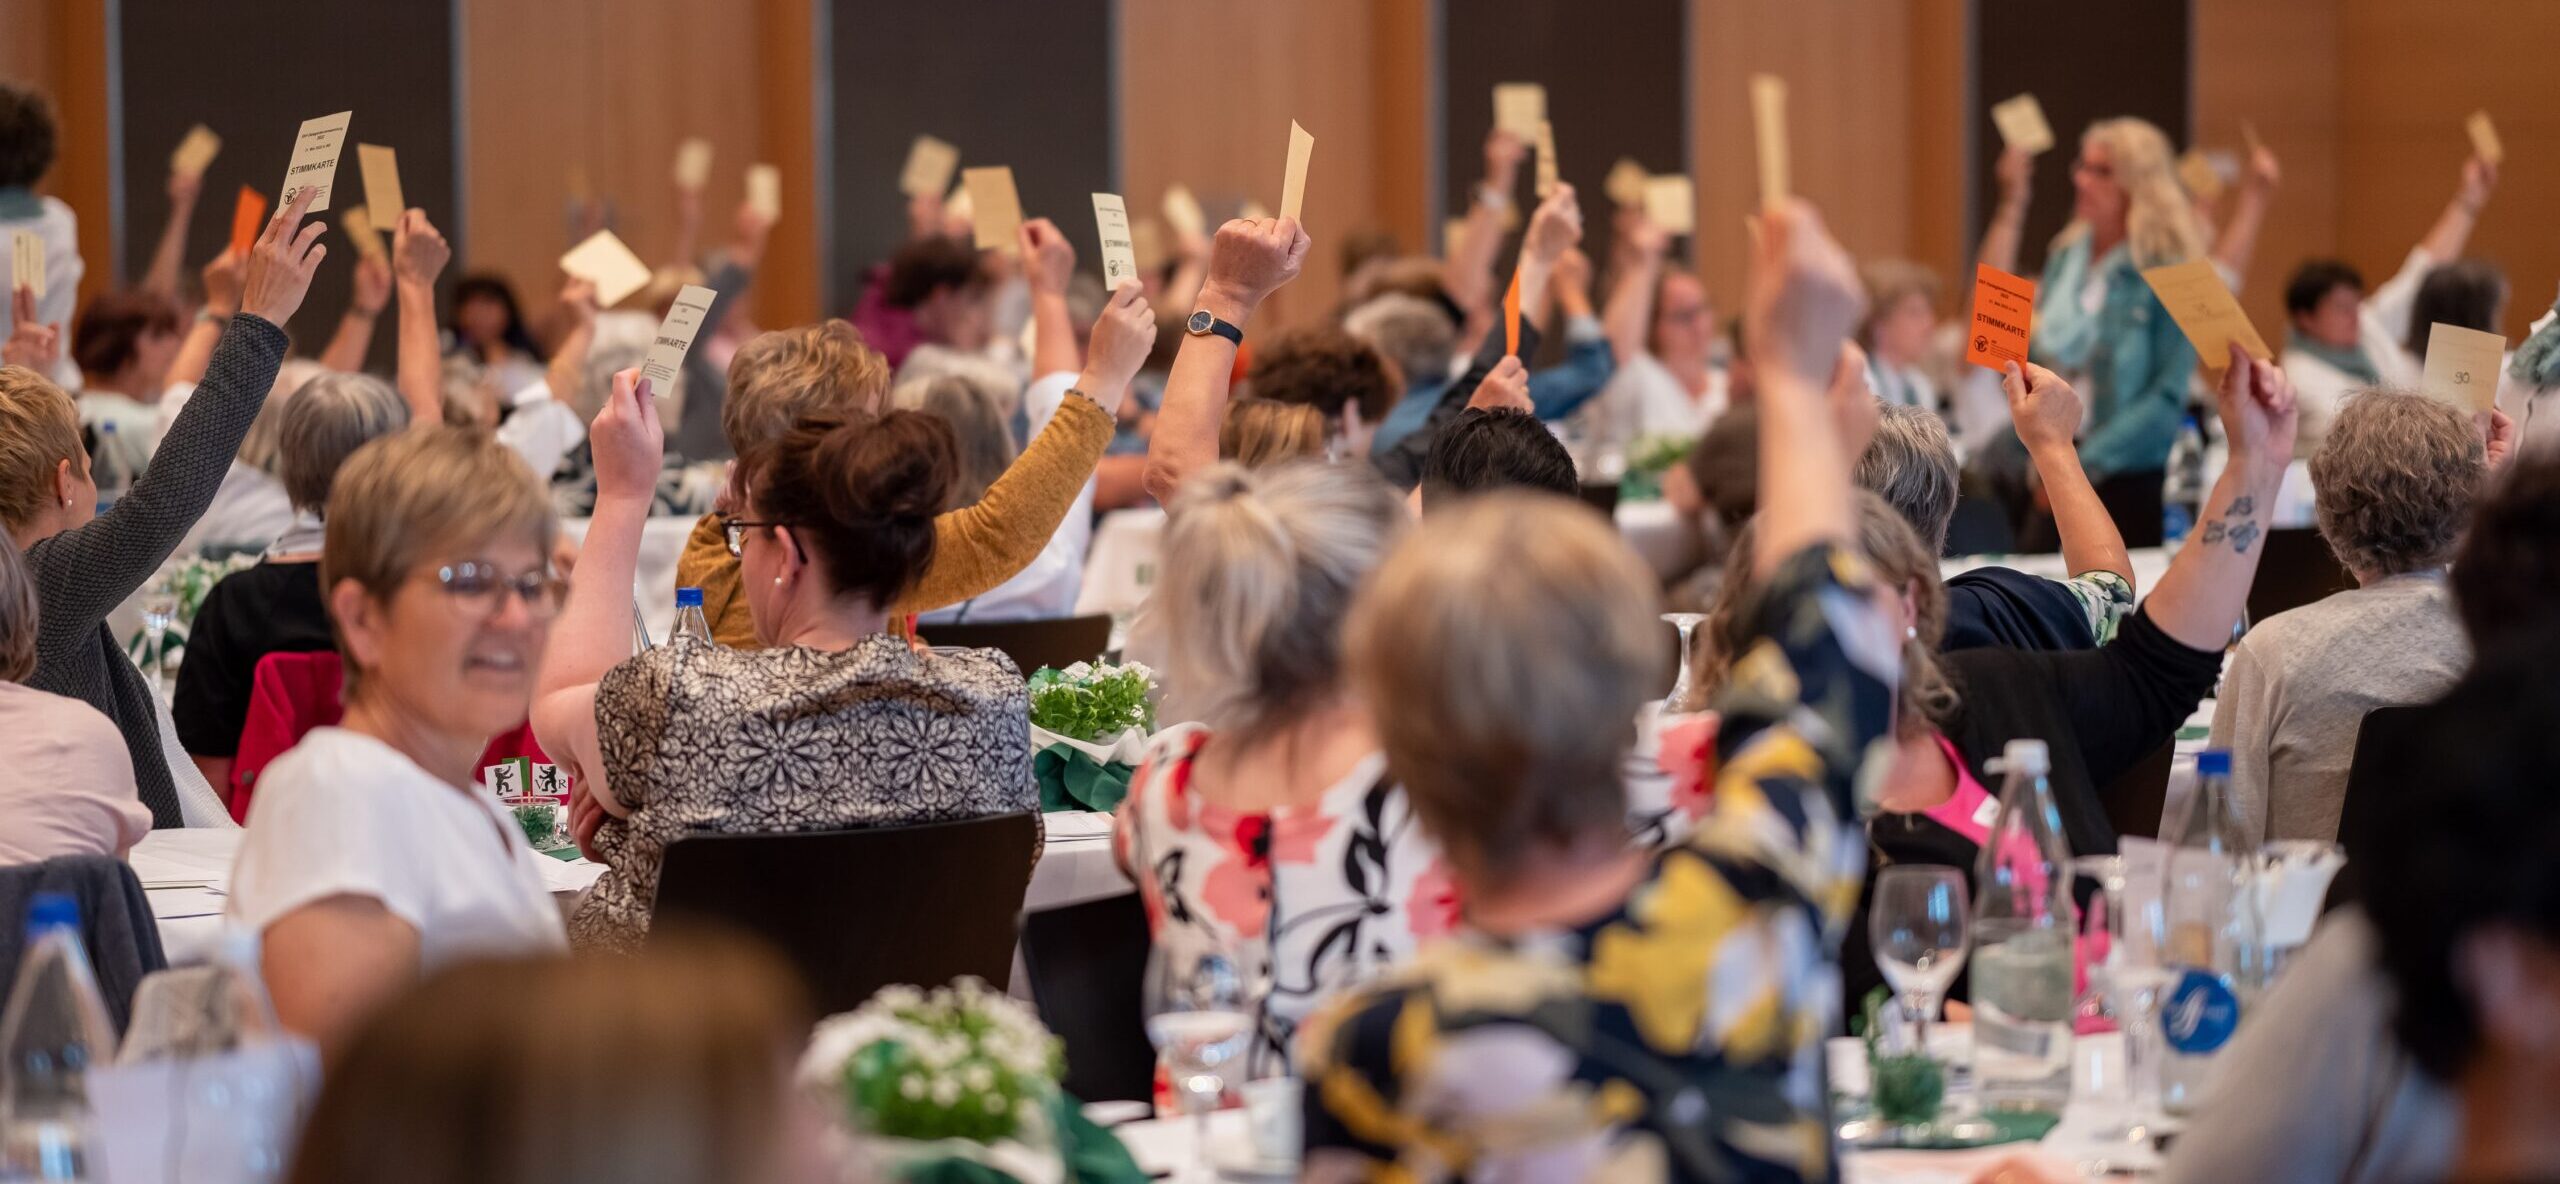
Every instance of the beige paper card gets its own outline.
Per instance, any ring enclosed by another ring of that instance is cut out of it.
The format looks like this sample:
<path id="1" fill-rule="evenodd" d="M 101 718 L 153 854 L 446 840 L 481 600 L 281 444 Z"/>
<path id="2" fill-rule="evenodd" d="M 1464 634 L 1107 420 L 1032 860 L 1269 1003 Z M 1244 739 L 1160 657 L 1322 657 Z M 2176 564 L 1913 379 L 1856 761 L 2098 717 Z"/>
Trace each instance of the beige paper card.
<path id="1" fill-rule="evenodd" d="M 1537 166 L 1535 194 L 1542 200 L 1552 194 L 1559 182 L 1559 167 L 1557 162 L 1551 121 L 1541 120 L 1536 134 Z"/>
<path id="2" fill-rule="evenodd" d="M 902 170 L 900 185 L 901 191 L 911 196 L 938 196 L 946 193 L 959 160 L 959 150 L 951 144 L 929 135 L 919 135 L 913 142 Z"/>
<path id="3" fill-rule="evenodd" d="M 2023 93 L 1992 106 L 1991 115 L 2007 147 L 2035 154 L 2049 150 L 2055 143 L 2052 130 L 2037 99 L 2030 93 Z"/>
<path id="4" fill-rule="evenodd" d="M 971 199 L 975 244 L 980 250 L 995 249 L 1009 255 L 1019 255 L 1018 230 L 1023 219 L 1014 178 L 1008 165 L 966 169 L 962 171 L 963 185 Z"/>
<path id="5" fill-rule="evenodd" d="M 1137 279 L 1139 271 L 1133 234 L 1123 198 L 1115 194 L 1095 193 L 1091 195 L 1096 221 L 1105 290 L 1116 290 L 1122 282 Z"/>
<path id="6" fill-rule="evenodd" d="M 1161 203 L 1161 210 L 1165 220 L 1177 234 L 1186 237 L 1201 237 L 1208 233 L 1205 214 L 1196 196 L 1183 184 L 1175 183 L 1166 190 Z"/>
<path id="7" fill-rule="evenodd" d="M 750 166 L 745 176 L 746 202 L 760 218 L 769 223 L 778 221 L 781 214 L 782 190 L 780 169 L 775 165 L 761 163 Z"/>
<path id="8" fill-rule="evenodd" d="M 1757 141 L 1761 202 L 1764 209 L 1784 204 L 1789 194 L 1790 175 L 1786 117 L 1787 88 L 1785 82 L 1775 75 L 1752 75 L 1749 85 Z"/>
<path id="9" fill-rule="evenodd" d="M 2205 371 L 2217 381 L 2227 367 L 2228 347 L 2237 341 L 2252 358 L 2271 360 L 2271 352 L 2209 260 L 2200 258 L 2185 263 L 2145 270 L 2141 274 L 2197 352 Z"/>
<path id="10" fill-rule="evenodd" d="M 1515 135 L 1525 142 L 1535 137 L 1537 124 L 1547 119 L 1547 96 L 1543 85 L 1538 83 L 1501 83 L 1494 87 L 1495 129 Z"/>
<path id="11" fill-rule="evenodd" d="M 656 333 L 641 365 L 641 377 L 652 382 L 652 397 L 671 395 L 685 357 L 703 325 L 718 293 L 705 287 L 688 284 L 681 288 Z"/>
<path id="12" fill-rule="evenodd" d="M 1644 190 L 1648 175 L 1645 169 L 1631 158 L 1622 157 L 1613 166 L 1604 183 L 1605 192 L 1614 203 L 1622 207 L 1637 207 L 1644 203 Z"/>
<path id="13" fill-rule="evenodd" d="M 396 226 L 406 206 L 399 176 L 395 150 L 390 147 L 361 143 L 357 145 L 360 166 L 366 190 L 366 211 L 372 223 L 382 226 Z"/>
<path id="14" fill-rule="evenodd" d="M 1303 220 L 1302 214 L 1304 191 L 1308 166 L 1314 142 L 1313 137 L 1293 120 L 1283 186 L 1280 214 L 1281 218 Z"/>
<path id="15" fill-rule="evenodd" d="M 707 185 L 714 158 L 714 148 L 710 142 L 700 137 L 690 137 L 680 144 L 675 161 L 673 175 L 676 186 L 685 191 L 700 191 Z"/>
<path id="16" fill-rule="evenodd" d="M 1142 275 L 1157 273 L 1166 265 L 1168 260 L 1162 225 L 1154 219 L 1139 219 L 1130 225 L 1131 250 L 1134 261 Z"/>
<path id="17" fill-rule="evenodd" d="M 365 206 L 357 206 L 344 211 L 341 220 L 342 229 L 353 243 L 360 257 L 368 259 L 387 259 L 387 252 L 375 225 Z"/>
<path id="18" fill-rule="evenodd" d="M 2437 322 L 2431 324 L 2421 387 L 2422 392 L 2468 411 L 2487 411 L 2495 405 L 2507 341 L 2500 335 Z"/>
<path id="19" fill-rule="evenodd" d="M 611 230 L 600 230 L 562 256 L 559 262 L 560 269 L 569 275 L 588 280 L 596 286 L 599 307 L 610 308 L 647 285 L 653 276 L 650 270 Z"/>
<path id="20" fill-rule="evenodd" d="M 329 210 L 335 171 L 352 117 L 351 111 L 306 120 L 299 128 L 284 184 L 276 206 L 279 212 L 289 208 L 302 189 L 315 190 L 306 214 Z"/>
<path id="21" fill-rule="evenodd" d="M 1647 218 L 1669 234 L 1686 235 L 1694 231 L 1696 203 L 1691 179 L 1684 175 L 1664 175 L 1647 178 L 1643 191 L 1643 207 Z"/>
<path id="22" fill-rule="evenodd" d="M 1249 221 L 1269 220 L 1274 216 L 1269 208 L 1256 200 L 1248 199 L 1241 204 L 1237 217 Z"/>
<path id="23" fill-rule="evenodd" d="M 2192 148 L 2180 157 L 2177 168 L 2177 176 L 2193 196 L 2209 203 L 2219 196 L 2224 188 L 2224 183 L 2207 154 L 2201 148 Z"/>
<path id="24" fill-rule="evenodd" d="M 200 122 L 192 127 L 172 154 L 170 167 L 173 173 L 200 177 L 222 147 L 222 138 Z"/>
<path id="25" fill-rule="evenodd" d="M 2475 154 L 2494 167 L 2503 162 L 2503 147 L 2491 117 L 2485 110 L 2478 110 L 2468 117 L 2466 126 Z"/>
<path id="26" fill-rule="evenodd" d="M 22 229 L 14 232 L 12 239 L 12 292 L 20 288 L 29 289 L 35 299 L 41 300 L 47 295 L 45 248 L 42 238 L 34 231 Z"/>

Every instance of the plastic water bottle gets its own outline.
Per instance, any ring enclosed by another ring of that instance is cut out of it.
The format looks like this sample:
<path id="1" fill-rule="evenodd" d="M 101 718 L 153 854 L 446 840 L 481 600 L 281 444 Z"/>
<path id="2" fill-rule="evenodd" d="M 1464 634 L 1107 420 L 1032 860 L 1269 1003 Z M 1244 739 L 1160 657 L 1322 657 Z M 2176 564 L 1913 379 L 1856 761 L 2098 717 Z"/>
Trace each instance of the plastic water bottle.
<path id="1" fill-rule="evenodd" d="M 681 587 L 676 592 L 676 617 L 670 634 L 669 645 L 680 639 L 689 638 L 697 640 L 706 645 L 716 644 L 703 609 L 703 593 L 699 587 Z"/>
<path id="2" fill-rule="evenodd" d="M 2183 825 L 2168 853 L 2164 901 L 2174 977 L 2162 1003 L 2161 1030 L 2166 1047 L 2162 1068 L 2162 1106 L 2174 1115 L 2193 1112 L 2217 1055 L 2235 1032 L 2246 1004 L 2261 986 L 2262 930 L 2254 888 L 2256 844 L 2247 838 L 2229 789 L 2230 753 L 2209 749 L 2198 755 L 2196 787 Z"/>
<path id="3" fill-rule="evenodd" d="M 96 489 L 98 512 L 103 514 L 123 497 L 130 484 L 131 475 L 126 471 L 115 420 L 107 419 L 99 422 L 97 446 L 91 459 L 91 473 Z"/>
<path id="4" fill-rule="evenodd" d="M 89 1181 L 89 1155 L 94 1128 L 86 1081 L 89 1068 L 113 1063 L 116 1039 L 80 938 L 78 903 L 68 895 L 46 893 L 35 896 L 30 911 L 26 951 L 0 1024 L 0 1137 L 0 1179 L 15 1181 Z"/>
<path id="5" fill-rule="evenodd" d="M 2071 1090 L 2074 991 L 2073 936 L 2077 930 L 2067 849 L 2048 783 L 2049 752 L 2042 740 L 2013 740 L 2004 749 L 2005 780 L 1997 816 L 1978 858 L 1970 965 L 1975 1037 L 1974 1071 L 1984 1109 L 2060 1114 Z"/>
<path id="6" fill-rule="evenodd" d="M 2174 548 L 2192 529 L 2203 497 L 2206 447 L 2200 422 L 2193 413 L 2184 417 L 2167 459 L 2163 491 L 2163 544 Z"/>

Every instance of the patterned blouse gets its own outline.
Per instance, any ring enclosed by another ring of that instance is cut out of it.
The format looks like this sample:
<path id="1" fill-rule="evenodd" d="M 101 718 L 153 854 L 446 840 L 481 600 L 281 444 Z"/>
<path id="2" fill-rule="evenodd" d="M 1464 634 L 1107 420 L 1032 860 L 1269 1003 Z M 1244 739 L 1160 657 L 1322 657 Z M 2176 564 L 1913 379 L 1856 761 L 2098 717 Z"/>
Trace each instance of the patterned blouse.
<path id="1" fill-rule="evenodd" d="M 1755 635 L 1722 699 L 1712 811 L 1686 842 L 1663 852 L 1617 911 L 1578 928 L 1504 940 L 1466 931 L 1311 1019 L 1298 1047 L 1307 1086 L 1307 1147 L 1365 1158 L 1371 1179 L 1694 1181 L 1831 1179 L 1836 1175 L 1820 1052 L 1840 1013 L 1837 948 L 1867 863 L 1855 786 L 1884 767 L 1897 635 L 1867 605 L 1865 564 L 1847 552 L 1815 547 L 1791 559 L 1772 581 Z"/>
<path id="2" fill-rule="evenodd" d="M 628 948 L 647 934 L 664 848 L 688 834 L 816 831 L 965 819 L 1039 809 L 1029 744 L 1027 689 L 1011 662 L 996 651 L 941 651 L 919 655 L 903 640 L 876 634 L 839 653 L 797 647 L 744 652 L 680 639 L 616 666 L 599 684 L 596 703 L 600 748 L 611 794 L 631 811 L 627 819 L 606 818 L 596 836 L 597 854 L 609 865 L 569 920 L 572 941 L 582 947 Z"/>
<path id="3" fill-rule="evenodd" d="M 1402 790 L 1386 778 L 1384 753 L 1371 754 L 1311 804 L 1266 812 L 1241 812 L 1204 801 L 1190 788 L 1194 759 L 1211 732 L 1188 724 L 1159 734 L 1119 810 L 1114 839 L 1118 860 L 1136 879 L 1157 944 L 1183 947 L 1213 940 L 1242 957 L 1247 975 L 1268 980 L 1260 1007 L 1260 1035 L 1249 1062 L 1251 1077 L 1286 1072 L 1297 1027 L 1321 1002 L 1376 973 L 1411 960 L 1421 943 L 1453 931 L 1458 911 L 1454 887 L 1435 846 L 1423 836 Z"/>

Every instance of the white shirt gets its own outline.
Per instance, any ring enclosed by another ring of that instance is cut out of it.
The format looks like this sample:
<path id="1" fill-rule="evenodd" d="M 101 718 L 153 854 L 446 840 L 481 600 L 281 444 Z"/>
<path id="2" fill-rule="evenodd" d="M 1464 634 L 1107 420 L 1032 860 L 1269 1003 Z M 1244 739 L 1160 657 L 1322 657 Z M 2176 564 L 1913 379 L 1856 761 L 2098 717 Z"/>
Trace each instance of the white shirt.
<path id="1" fill-rule="evenodd" d="M 538 860 L 514 818 L 483 790 L 464 791 L 437 778 L 382 741 L 341 728 L 314 729 L 262 774 L 231 880 L 227 917 L 235 924 L 260 932 L 297 909 L 340 894 L 372 898 L 416 930 L 425 971 L 471 956 L 498 956 L 566 949 L 566 936 L 559 908 L 545 886 Z"/>
<path id="2" fill-rule="evenodd" d="M 2413 248 L 2398 273 L 2368 294 L 2359 307 L 2358 343 L 2385 385 L 2414 387 L 2420 376 L 2420 366 L 2402 343 L 2418 287 L 2436 262 L 2425 250 Z M 2300 415 L 2294 455 L 2305 460 L 2319 448 L 2347 395 L 2371 385 L 2302 350 L 2286 348 L 2278 363 L 2295 388 Z"/>
<path id="3" fill-rule="evenodd" d="M 1668 435 L 1691 439 L 1700 438 L 1727 407 L 1727 378 L 1721 370 L 1710 370 L 1706 391 L 1694 394 L 1674 373 L 1649 353 L 1639 353 L 1621 363 L 1593 400 L 1593 416 L 1606 430 L 1605 438 L 1627 445 L 1649 435 Z"/>
<path id="4" fill-rule="evenodd" d="M 572 408 L 556 399 L 546 379 L 539 379 L 517 390 L 509 399 L 512 412 L 495 428 L 494 437 L 523 458 L 539 480 L 546 485 L 570 452 L 586 439 L 586 428 Z"/>
<path id="5" fill-rule="evenodd" d="M 234 459 L 205 514 L 198 519 L 174 554 L 191 558 L 212 547 L 230 551 L 262 551 L 295 524 L 295 512 L 284 488 L 276 476 Z"/>
<path id="6" fill-rule="evenodd" d="M 52 378 L 64 390 L 76 390 L 82 381 L 69 344 L 80 283 L 85 275 L 85 263 L 79 251 L 76 216 L 70 206 L 55 196 L 41 196 L 41 212 L 32 218 L 0 219 L 0 246 L 10 242 L 16 230 L 33 230 L 43 242 L 46 262 L 45 294 L 37 302 L 37 320 L 58 328 L 61 347 Z M 11 301 L 0 300 L 0 340 L 14 330 L 14 307 Z"/>
<path id="7" fill-rule="evenodd" d="M 1072 616 L 1082 587 L 1085 560 L 1093 534 L 1092 504 L 1099 479 L 1090 476 L 1049 542 L 1032 562 L 993 590 L 971 600 L 922 614 L 921 621 L 930 624 L 1035 620 Z M 1058 411 L 1078 375 L 1057 371 L 1033 383 L 1024 393 L 1030 438 L 1036 438 Z"/>
<path id="8" fill-rule="evenodd" d="M 143 403 L 123 393 L 90 389 L 80 391 L 76 399 L 81 425 L 96 432 L 100 448 L 106 447 L 107 425 L 113 424 L 113 455 L 127 484 L 142 474 L 155 451 L 161 435 L 160 411 L 156 405 Z"/>

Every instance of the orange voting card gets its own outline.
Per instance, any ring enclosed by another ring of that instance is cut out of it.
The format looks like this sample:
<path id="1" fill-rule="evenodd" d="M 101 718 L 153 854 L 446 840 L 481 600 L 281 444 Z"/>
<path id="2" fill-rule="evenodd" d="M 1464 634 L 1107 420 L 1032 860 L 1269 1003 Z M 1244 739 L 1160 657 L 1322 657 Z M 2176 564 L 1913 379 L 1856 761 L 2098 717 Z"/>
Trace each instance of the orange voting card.
<path id="1" fill-rule="evenodd" d="M 263 229 L 266 220 L 268 203 L 263 194 L 251 187 L 245 185 L 240 189 L 235 208 L 230 249 L 236 254 L 245 254 L 255 243 Z"/>
<path id="2" fill-rule="evenodd" d="M 1515 271 L 1503 301 L 1506 354 L 1515 357 L 1519 355 L 1521 310 L 1518 272 Z"/>
<path id="3" fill-rule="evenodd" d="M 1978 265 L 1965 353 L 1966 361 L 1997 371 L 2014 362 L 2023 367 L 2027 362 L 2037 283 L 1984 265 Z"/>

